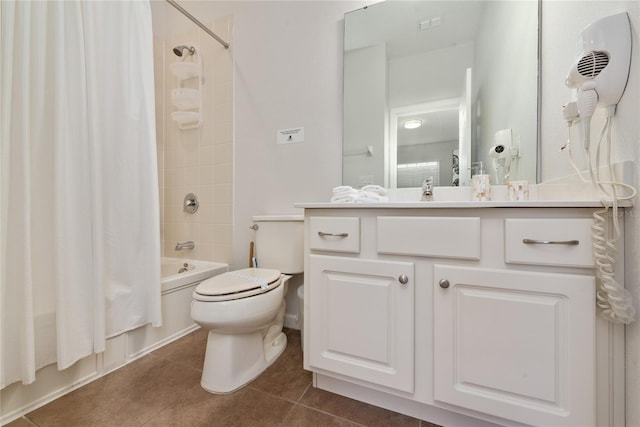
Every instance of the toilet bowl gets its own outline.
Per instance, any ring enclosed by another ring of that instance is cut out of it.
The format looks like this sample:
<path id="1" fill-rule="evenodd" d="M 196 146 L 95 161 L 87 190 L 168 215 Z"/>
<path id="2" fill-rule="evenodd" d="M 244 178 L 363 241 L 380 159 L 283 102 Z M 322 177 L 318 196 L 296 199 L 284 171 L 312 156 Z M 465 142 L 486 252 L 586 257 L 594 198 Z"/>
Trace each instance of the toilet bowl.
<path id="1" fill-rule="evenodd" d="M 244 386 L 259 375 L 278 358 L 286 348 L 287 338 L 282 331 L 286 304 L 287 282 L 292 276 L 303 272 L 304 221 L 302 216 L 297 215 L 253 216 L 254 225 L 250 227 L 255 233 L 255 246 L 260 268 L 249 268 L 225 273 L 203 281 L 195 289 L 191 306 L 191 316 L 196 323 L 209 331 L 201 383 L 204 389 L 213 393 L 229 393 Z"/>
<path id="2" fill-rule="evenodd" d="M 286 347 L 287 341 L 286 336 L 282 331 L 284 311 L 284 296 L 290 276 L 282 275 L 278 270 L 261 268 L 251 268 L 225 273 L 207 280 L 196 287 L 191 306 L 191 316 L 196 323 L 209 331 L 201 384 L 204 389 L 213 393 L 229 393 L 245 385 L 254 379 L 276 360 Z"/>

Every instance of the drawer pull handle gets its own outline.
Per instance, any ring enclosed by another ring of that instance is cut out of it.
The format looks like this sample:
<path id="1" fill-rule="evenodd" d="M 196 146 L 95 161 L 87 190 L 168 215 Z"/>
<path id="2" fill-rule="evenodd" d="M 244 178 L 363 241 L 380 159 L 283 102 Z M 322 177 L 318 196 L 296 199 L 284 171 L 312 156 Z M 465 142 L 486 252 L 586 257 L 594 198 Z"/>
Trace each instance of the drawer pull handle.
<path id="1" fill-rule="evenodd" d="M 554 241 L 544 240 L 524 239 L 521 241 L 525 244 L 540 244 L 561 245 L 579 245 L 579 240 Z"/>
<path id="2" fill-rule="evenodd" d="M 325 237 L 329 236 L 330 237 L 348 237 L 349 234 L 345 232 L 346 233 L 328 233 L 320 231 L 316 234 L 321 237 Z"/>

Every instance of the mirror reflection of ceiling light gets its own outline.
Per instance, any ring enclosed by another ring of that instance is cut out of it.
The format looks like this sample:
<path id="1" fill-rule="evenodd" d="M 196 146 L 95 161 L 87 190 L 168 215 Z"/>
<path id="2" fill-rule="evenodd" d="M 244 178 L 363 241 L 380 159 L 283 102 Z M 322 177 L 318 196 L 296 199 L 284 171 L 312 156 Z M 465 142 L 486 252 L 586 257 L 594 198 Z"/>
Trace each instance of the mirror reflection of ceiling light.
<path id="1" fill-rule="evenodd" d="M 421 125 L 422 127 L 422 120 L 418 119 L 411 119 L 413 120 L 408 120 L 403 123 L 403 127 L 406 129 L 415 129 L 420 127 Z"/>

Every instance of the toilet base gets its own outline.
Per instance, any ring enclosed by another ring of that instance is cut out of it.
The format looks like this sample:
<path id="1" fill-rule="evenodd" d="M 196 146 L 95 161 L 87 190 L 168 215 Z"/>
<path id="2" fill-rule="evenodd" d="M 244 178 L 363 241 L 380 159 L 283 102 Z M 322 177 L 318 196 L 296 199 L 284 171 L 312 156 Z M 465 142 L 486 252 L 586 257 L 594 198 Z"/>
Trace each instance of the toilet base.
<path id="1" fill-rule="evenodd" d="M 208 337 L 205 358 L 201 382 L 201 386 L 208 392 L 219 394 L 230 393 L 242 387 L 254 379 L 267 369 L 285 350 L 287 343 L 286 335 L 282 332 L 265 334 L 261 331 L 244 334 L 230 335 L 221 334 L 210 331 Z"/>

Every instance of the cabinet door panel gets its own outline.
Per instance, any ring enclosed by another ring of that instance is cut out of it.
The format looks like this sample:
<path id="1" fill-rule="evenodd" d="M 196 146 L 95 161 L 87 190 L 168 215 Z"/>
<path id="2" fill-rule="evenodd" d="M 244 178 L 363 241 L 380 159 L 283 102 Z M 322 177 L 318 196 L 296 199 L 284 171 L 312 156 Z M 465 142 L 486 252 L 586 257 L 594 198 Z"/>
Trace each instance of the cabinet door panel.
<path id="1" fill-rule="evenodd" d="M 328 256 L 310 255 L 310 323 L 312 340 L 310 344 L 310 362 L 312 366 L 407 392 L 413 392 L 413 298 L 414 276 L 412 263 L 363 260 Z M 406 284 L 401 284 L 398 278 L 406 275 Z"/>
<path id="2" fill-rule="evenodd" d="M 594 425 L 595 362 L 594 357 L 595 336 L 594 279 L 588 276 L 491 270 L 435 265 L 434 270 L 435 284 L 445 278 L 450 284 L 449 288 L 435 287 L 434 328 L 434 396 L 436 400 L 532 425 Z"/>

